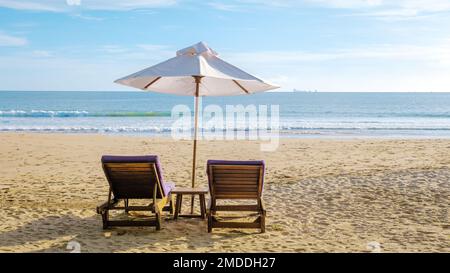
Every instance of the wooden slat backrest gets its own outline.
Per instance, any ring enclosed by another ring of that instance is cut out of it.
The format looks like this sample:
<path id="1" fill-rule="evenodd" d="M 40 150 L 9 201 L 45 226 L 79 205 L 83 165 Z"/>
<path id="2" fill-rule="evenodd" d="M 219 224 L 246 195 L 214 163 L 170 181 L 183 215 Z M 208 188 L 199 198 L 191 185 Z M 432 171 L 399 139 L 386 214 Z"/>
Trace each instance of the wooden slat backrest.
<path id="1" fill-rule="evenodd" d="M 160 182 L 158 178 L 157 171 L 155 163 L 103 163 L 103 168 L 111 189 L 116 199 L 152 199 L 154 196 L 155 182 L 157 186 L 156 188 L 158 191 L 156 196 L 160 197 L 163 195 Z"/>
<path id="2" fill-rule="evenodd" d="M 211 195 L 213 199 L 261 199 L 262 191 L 263 166 L 255 165 L 209 165 L 209 180 Z"/>

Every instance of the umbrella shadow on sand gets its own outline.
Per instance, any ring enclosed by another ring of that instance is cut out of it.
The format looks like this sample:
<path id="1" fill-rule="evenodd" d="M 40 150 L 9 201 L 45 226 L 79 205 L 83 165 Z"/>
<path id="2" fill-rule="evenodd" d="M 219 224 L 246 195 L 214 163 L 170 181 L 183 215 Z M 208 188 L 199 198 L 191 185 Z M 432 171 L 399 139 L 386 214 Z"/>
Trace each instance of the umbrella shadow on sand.
<path id="1" fill-rule="evenodd" d="M 176 221 L 167 217 L 163 224 L 162 230 L 157 231 L 152 227 L 125 227 L 102 230 L 100 216 L 81 217 L 69 212 L 63 215 L 42 217 L 11 230 L 0 233 L 0 252 L 123 252 L 168 252 L 185 251 L 189 252 L 204 251 L 224 251 L 221 247 L 221 241 L 228 241 L 252 234 L 238 231 L 232 231 L 207 233 L 206 222 L 198 219 L 181 219 Z"/>

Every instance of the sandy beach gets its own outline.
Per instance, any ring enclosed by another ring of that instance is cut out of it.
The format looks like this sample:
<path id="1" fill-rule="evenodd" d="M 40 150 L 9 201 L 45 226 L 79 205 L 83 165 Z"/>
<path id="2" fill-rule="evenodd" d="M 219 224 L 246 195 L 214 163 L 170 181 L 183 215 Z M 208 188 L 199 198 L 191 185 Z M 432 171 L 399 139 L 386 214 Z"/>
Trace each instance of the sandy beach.
<path id="1" fill-rule="evenodd" d="M 190 161 L 192 145 L 190 141 L 174 141 L 168 138 L 155 138 L 96 135 L 42 134 L 2 133 L 0 139 L 0 252 L 70 252 L 66 248 L 69 241 L 79 242 L 81 252 L 221 252 L 366 252 L 378 243 L 382 252 L 450 252 L 450 140 L 391 140 L 369 139 L 342 140 L 320 139 L 281 139 L 279 148 L 274 152 L 261 152 L 258 141 L 200 141 L 198 149 L 198 184 L 206 186 L 205 164 L 207 159 L 265 159 L 267 164 L 264 198 L 267 208 L 266 233 L 261 234 L 256 230 L 216 230 L 211 234 L 207 233 L 206 222 L 198 219 L 165 219 L 162 230 L 157 232 L 154 228 L 118 228 L 102 231 L 101 220 L 95 211 L 96 206 L 106 199 L 108 187 L 99 162 L 102 154 L 138 155 L 143 154 L 159 154 L 161 158 L 166 179 L 187 187 L 190 182 Z"/>

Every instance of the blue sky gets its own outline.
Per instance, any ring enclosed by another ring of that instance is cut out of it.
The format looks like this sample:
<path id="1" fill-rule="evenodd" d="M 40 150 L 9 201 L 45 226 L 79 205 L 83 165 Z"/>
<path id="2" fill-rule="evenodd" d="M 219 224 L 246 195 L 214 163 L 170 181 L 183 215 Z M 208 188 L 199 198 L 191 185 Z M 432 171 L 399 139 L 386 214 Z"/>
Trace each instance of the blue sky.
<path id="1" fill-rule="evenodd" d="M 450 91 L 450 0 L 300 0 L 296 1 L 240 0 L 223 1 L 161 0 L 131 0 L 127 1 L 105 0 L 0 0 L 0 90 L 131 90 L 112 82 L 116 79 L 174 56 L 176 50 L 203 40 L 218 52 L 222 58 L 257 76 L 282 86 L 281 91 L 294 89 L 328 91 Z"/>

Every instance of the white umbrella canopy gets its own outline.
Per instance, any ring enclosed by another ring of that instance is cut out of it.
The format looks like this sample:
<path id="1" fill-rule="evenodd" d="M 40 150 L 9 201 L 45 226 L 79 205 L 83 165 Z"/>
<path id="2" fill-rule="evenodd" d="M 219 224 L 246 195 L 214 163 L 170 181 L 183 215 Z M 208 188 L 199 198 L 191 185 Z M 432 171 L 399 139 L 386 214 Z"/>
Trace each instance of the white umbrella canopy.
<path id="1" fill-rule="evenodd" d="M 223 96 L 242 95 L 256 93 L 278 88 L 278 87 L 265 82 L 220 59 L 215 51 L 209 48 L 205 43 L 202 42 L 178 51 L 175 57 L 151 67 L 145 69 L 115 81 L 117 83 L 145 90 L 171 94 L 190 96 L 196 96 L 196 84 L 194 76 L 201 77 L 201 82 L 197 96 Z"/>
<path id="2" fill-rule="evenodd" d="M 197 134 L 198 126 L 198 97 L 207 96 L 222 96 L 245 95 L 261 92 L 278 88 L 277 86 L 267 83 L 260 79 L 249 74 L 219 58 L 217 52 L 208 47 L 205 43 L 201 42 L 176 52 L 176 57 L 175 57 L 151 67 L 145 69 L 122 78 L 114 82 L 146 91 L 153 91 L 163 93 L 195 97 L 195 110 L 193 154 L 192 179 L 192 187 L 196 186 L 195 185 Z M 193 211 L 194 200 L 192 195 L 191 204 L 191 214 Z"/>

